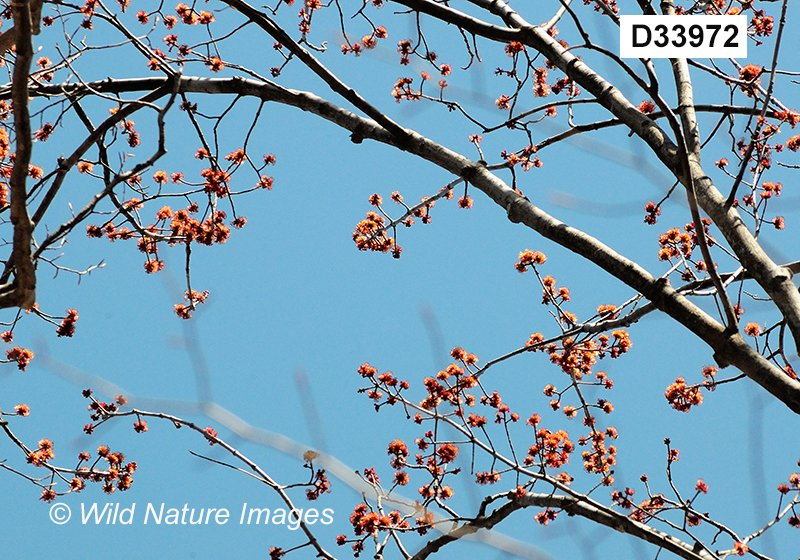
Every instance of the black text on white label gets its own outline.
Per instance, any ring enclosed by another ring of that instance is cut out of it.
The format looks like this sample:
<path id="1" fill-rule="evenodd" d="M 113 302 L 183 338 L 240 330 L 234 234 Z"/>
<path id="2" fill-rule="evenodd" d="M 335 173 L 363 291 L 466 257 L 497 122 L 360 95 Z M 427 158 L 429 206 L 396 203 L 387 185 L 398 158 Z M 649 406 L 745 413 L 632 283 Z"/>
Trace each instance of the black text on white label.
<path id="1" fill-rule="evenodd" d="M 714 57 L 733 58 L 745 58 L 747 50 L 747 17 L 742 15 L 728 16 L 690 15 L 686 16 L 620 16 L 620 58 L 680 58 L 685 57 L 708 58 Z"/>

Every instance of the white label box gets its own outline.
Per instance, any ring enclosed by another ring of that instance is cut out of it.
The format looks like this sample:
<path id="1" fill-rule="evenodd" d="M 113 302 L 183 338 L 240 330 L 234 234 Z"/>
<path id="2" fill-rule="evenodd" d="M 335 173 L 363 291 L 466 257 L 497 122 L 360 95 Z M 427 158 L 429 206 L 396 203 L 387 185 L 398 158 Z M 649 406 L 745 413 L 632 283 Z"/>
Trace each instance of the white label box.
<path id="1" fill-rule="evenodd" d="M 745 58 L 747 54 L 747 15 L 682 15 L 678 16 L 624 15 L 620 17 L 620 58 Z"/>

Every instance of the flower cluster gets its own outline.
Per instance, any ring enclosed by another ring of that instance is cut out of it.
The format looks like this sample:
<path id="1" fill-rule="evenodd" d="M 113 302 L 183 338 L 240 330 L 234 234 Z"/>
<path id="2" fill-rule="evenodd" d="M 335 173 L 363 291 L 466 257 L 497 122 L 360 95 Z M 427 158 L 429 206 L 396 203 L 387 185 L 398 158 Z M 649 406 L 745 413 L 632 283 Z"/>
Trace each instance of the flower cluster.
<path id="1" fill-rule="evenodd" d="M 119 125 L 120 130 L 123 135 L 127 136 L 129 148 L 134 148 L 140 145 L 140 137 L 139 133 L 135 130 L 134 126 L 135 122 L 132 120 L 127 119 L 123 119 Z"/>
<path id="2" fill-rule="evenodd" d="M 405 202 L 402 195 L 397 191 L 392 192 L 390 199 L 405 209 L 404 215 L 397 219 L 392 220 L 389 215 L 383 207 L 383 197 L 376 193 L 369 197 L 369 203 L 379 211 L 369 211 L 364 219 L 357 224 L 352 236 L 359 250 L 366 250 L 382 252 L 391 252 L 394 258 L 400 258 L 403 249 L 397 243 L 397 226 L 410 227 L 415 224 L 414 218 L 419 218 L 423 224 L 431 224 L 431 218 L 430 212 L 439 198 L 451 199 L 453 196 L 452 185 L 441 189 L 439 193 L 432 197 L 422 197 L 419 203 L 412 207 Z M 469 209 L 472 205 L 472 199 L 466 195 L 459 199 L 459 207 Z M 392 237 L 386 233 L 390 228 L 394 232 Z"/>
<path id="3" fill-rule="evenodd" d="M 188 319 L 192 317 L 191 312 L 195 309 L 197 304 L 204 304 L 209 294 L 209 291 L 199 292 L 192 290 L 190 294 L 188 290 L 185 294 L 184 299 L 190 303 L 188 304 L 175 304 L 174 311 L 181 319 Z"/>
<path id="4" fill-rule="evenodd" d="M 560 344 L 554 343 L 533 350 L 541 350 L 549 355 L 551 363 L 557 365 L 572 378 L 579 380 L 592 373 L 593 367 L 599 359 L 603 359 L 607 356 L 617 358 L 628 351 L 632 347 L 632 343 L 626 330 L 612 331 L 611 337 L 604 334 L 598 336 L 596 341 L 588 337 L 579 341 L 572 337 L 565 338 Z M 605 373 L 599 371 L 596 375 L 597 381 L 608 389 L 613 388 L 613 380 L 608 379 Z M 535 333 L 525 345 L 532 346 L 539 344 L 541 334 Z"/>
<path id="5" fill-rule="evenodd" d="M 210 246 L 215 243 L 220 244 L 225 243 L 230 235 L 230 230 L 224 223 L 226 216 L 225 212 L 221 211 L 212 212 L 210 216 L 202 222 L 192 218 L 190 214 L 195 207 L 191 206 L 185 210 L 179 210 L 174 213 L 170 225 L 171 236 L 175 239 L 182 239 L 185 244 L 194 241 L 202 245 Z"/>
<path id="6" fill-rule="evenodd" d="M 756 86 L 759 86 L 759 79 L 764 71 L 764 68 L 760 66 L 752 64 L 748 64 L 740 69 L 739 74 L 739 79 L 745 83 L 739 85 L 740 89 L 749 97 L 753 97 Z"/>
<path id="7" fill-rule="evenodd" d="M 660 235 L 659 240 L 659 244 L 661 248 L 658 255 L 660 260 L 665 261 L 682 256 L 686 258 L 690 257 L 694 248 L 691 237 L 687 232 L 682 232 L 676 228 L 672 228 L 665 233 Z"/>
<path id="8" fill-rule="evenodd" d="M 754 16 L 750 22 L 750 28 L 755 35 L 765 37 L 770 35 L 773 30 L 774 18 L 771 16 L 766 16 L 763 10 L 757 10 L 753 9 Z M 757 41 L 757 45 L 762 42 Z"/>
<path id="9" fill-rule="evenodd" d="M 330 493 L 330 483 L 328 480 L 324 469 L 319 469 L 314 474 L 311 484 L 312 487 L 306 490 L 306 498 L 311 501 L 316 500 L 324 493 Z"/>
<path id="10" fill-rule="evenodd" d="M 461 470 L 457 468 L 453 469 L 449 466 L 454 462 L 459 452 L 458 447 L 451 443 L 445 443 L 437 441 L 432 431 L 427 431 L 423 437 L 415 440 L 419 450 L 426 453 L 418 453 L 415 457 L 416 466 L 426 469 L 432 477 L 432 481 L 420 487 L 418 491 L 423 498 L 423 505 L 435 500 L 447 500 L 453 496 L 453 489 L 444 482 L 446 475 L 457 475 Z"/>
<path id="11" fill-rule="evenodd" d="M 8 362 L 15 361 L 20 370 L 25 371 L 27 367 L 30 363 L 34 356 L 34 353 L 30 350 L 20 347 L 16 347 L 6 351 L 6 357 Z"/>
<path id="12" fill-rule="evenodd" d="M 542 253 L 538 251 L 535 252 L 527 249 L 519 253 L 519 261 L 515 263 L 515 267 L 521 274 L 527 271 L 528 266 L 532 266 L 536 264 L 544 264 L 546 261 L 546 256 Z"/>
<path id="13" fill-rule="evenodd" d="M 105 420 L 117 412 L 119 408 L 127 403 L 127 399 L 121 395 L 116 396 L 114 402 L 108 403 L 99 401 L 92 396 L 92 391 L 87 389 L 82 392 L 83 396 L 91 400 L 88 410 L 91 412 L 90 417 L 92 421 L 96 422 L 101 419 Z M 88 434 L 92 433 L 95 426 L 91 424 L 84 427 L 84 431 Z"/>
<path id="14" fill-rule="evenodd" d="M 91 455 L 87 452 L 81 452 L 78 457 L 78 463 L 73 472 L 75 477 L 68 482 L 69 492 L 79 492 L 84 489 L 86 481 L 101 483 L 105 492 L 111 494 L 117 490 L 124 491 L 131 487 L 133 480 L 133 475 L 138 465 L 134 462 L 125 463 L 125 455 L 119 452 L 112 452 L 106 445 L 100 445 L 97 450 L 97 457 L 90 465 L 86 466 L 91 460 Z M 38 467 L 47 467 L 49 461 L 55 457 L 52 442 L 47 439 L 39 440 L 38 449 L 29 453 L 27 457 L 27 462 Z M 102 415 L 106 418 L 126 402 L 123 397 L 118 396 L 115 403 L 108 404 L 99 402 L 91 396 L 91 391 L 85 390 L 84 396 L 93 400 L 89 408 L 93 411 L 92 417 L 95 421 Z M 47 502 L 53 501 L 59 495 L 50 487 L 45 487 L 41 495 L 41 499 Z M 96 468 L 101 461 L 107 463 L 105 470 Z M 91 433 L 92 429 L 85 429 L 86 433 Z M 22 412 L 18 408 L 18 414 Z"/>
<path id="15" fill-rule="evenodd" d="M 645 212 L 647 213 L 644 219 L 644 223 L 651 225 L 656 223 L 658 217 L 661 213 L 660 205 L 656 205 L 653 201 L 649 201 L 645 207 Z"/>
<path id="16" fill-rule="evenodd" d="M 535 520 L 542 525 L 548 525 L 552 521 L 556 519 L 558 512 L 549 508 L 544 509 L 546 510 L 540 512 L 535 515 Z"/>
<path id="17" fill-rule="evenodd" d="M 38 467 L 42 466 L 55 456 L 53 449 L 53 443 L 48 439 L 43 439 L 38 442 L 38 450 L 32 451 L 28 454 L 26 459 L 28 463 Z"/>
<path id="18" fill-rule="evenodd" d="M 390 464 L 392 468 L 396 470 L 394 478 L 394 482 L 396 485 L 405 486 L 409 481 L 409 475 L 404 470 L 407 464 L 407 458 L 409 455 L 409 451 L 407 446 L 402 440 L 396 439 L 388 445 L 387 452 L 391 457 Z"/>
<path id="19" fill-rule="evenodd" d="M 519 164 L 524 171 L 527 171 L 534 167 L 538 168 L 543 166 L 543 164 L 538 157 L 530 157 L 537 152 L 537 147 L 530 145 L 515 152 L 510 153 L 505 150 L 502 151 L 500 155 L 502 159 L 506 160 L 511 167 L 515 166 Z"/>
<path id="20" fill-rule="evenodd" d="M 666 504 L 666 500 L 664 496 L 659 494 L 651 497 L 645 500 L 635 507 L 634 511 L 629 515 L 632 519 L 641 523 L 646 523 L 662 511 Z"/>
<path id="21" fill-rule="evenodd" d="M 385 530 L 394 526 L 398 528 L 407 528 L 409 523 L 402 521 L 402 517 L 399 512 L 393 511 L 388 515 L 381 516 L 376 512 L 371 510 L 367 504 L 361 503 L 354 508 L 354 512 L 350 517 L 350 521 L 353 526 L 354 532 L 357 536 L 366 535 L 375 536 L 379 530 Z"/>
<path id="22" fill-rule="evenodd" d="M 581 92 L 580 88 L 568 77 L 560 77 L 555 83 L 551 85 L 551 91 L 557 95 L 564 92 L 571 98 L 577 97 Z"/>
<path id="23" fill-rule="evenodd" d="M 631 497 L 635 494 L 634 490 L 626 487 L 624 491 L 614 490 L 611 494 L 611 498 L 613 503 L 625 509 L 631 509 L 634 505 L 633 501 L 632 503 Z"/>
<path id="24" fill-rule="evenodd" d="M 422 99 L 422 93 L 421 89 L 417 90 L 412 90 L 411 85 L 415 79 L 406 77 L 400 77 L 392 89 L 392 95 L 398 104 L 403 99 L 412 101 L 416 101 Z"/>
<path id="25" fill-rule="evenodd" d="M 512 41 L 505 46 L 505 52 L 509 55 L 507 56 L 513 57 L 525 50 L 525 46 L 520 42 Z"/>
<path id="26" fill-rule="evenodd" d="M 111 241 L 137 239 L 138 250 L 145 254 L 144 270 L 149 274 L 161 271 L 165 264 L 159 257 L 159 247 L 165 244 L 170 246 L 195 243 L 207 246 L 225 243 L 230 237 L 231 227 L 239 229 L 247 224 L 246 217 L 234 215 L 229 221 L 226 212 L 216 208 L 219 200 L 243 193 L 234 193 L 230 186 L 233 174 L 250 159 L 243 148 L 237 149 L 223 157 L 216 157 L 205 148 L 199 148 L 195 154 L 195 158 L 210 161 L 210 165 L 200 172 L 202 183 L 189 183 L 181 172 L 169 174 L 160 168 L 151 175 L 160 193 L 168 182 L 187 185 L 199 188 L 187 194 L 201 194 L 209 200 L 204 213 L 200 218 L 201 207 L 190 199 L 186 207 L 175 209 L 170 206 L 163 206 L 155 214 L 155 218 L 149 225 L 141 220 L 145 203 L 160 196 L 147 194 L 151 186 L 144 186 L 141 175 L 132 176 L 125 182 L 144 197 L 131 199 L 118 205 L 118 213 L 103 225 L 87 225 L 87 236 L 93 238 L 105 237 Z M 196 303 L 202 303 L 203 298 L 187 297 L 188 305 L 177 304 L 175 311 L 182 318 L 189 318 Z M 69 315 L 59 330 L 59 336 L 69 336 L 74 328 L 75 317 Z M 258 175 L 265 167 L 275 164 L 276 158 L 270 154 L 263 157 L 263 165 L 250 165 Z M 274 179 L 266 175 L 261 175 L 255 188 L 272 189 Z M 93 163 L 82 161 L 77 164 L 80 173 L 92 173 Z M 124 132 L 129 135 L 134 134 L 133 121 L 124 121 Z M 191 112 L 197 108 L 187 102 L 180 107 Z M 189 17 L 194 11 L 185 11 L 184 16 Z M 222 160 L 228 162 L 227 166 L 219 166 Z"/>
<path id="27" fill-rule="evenodd" d="M 694 250 L 698 245 L 698 240 L 694 225 L 692 222 L 685 224 L 683 231 L 673 227 L 659 236 L 659 248 L 658 256 L 661 261 L 671 261 L 675 259 L 680 259 L 686 264 L 681 278 L 685 281 L 695 280 L 694 274 L 689 265 L 693 265 L 696 270 L 703 271 L 707 268 L 704 260 L 694 261 L 692 257 Z M 715 245 L 716 241 L 709 233 L 709 227 L 712 223 L 708 218 L 703 218 L 702 222 L 705 238 L 709 247 Z"/>
<path id="28" fill-rule="evenodd" d="M 545 97 L 549 95 L 550 89 L 546 80 L 548 72 L 546 68 L 535 68 L 533 72 L 533 79 L 534 83 L 533 88 L 534 95 L 537 97 Z"/>
<path id="29" fill-rule="evenodd" d="M 78 313 L 76 309 L 67 310 L 67 315 L 62 321 L 57 330 L 57 335 L 60 337 L 72 337 L 74 333 L 75 329 L 75 324 L 78 318 Z"/>
<path id="30" fill-rule="evenodd" d="M 358 223 L 352 235 L 355 243 L 359 250 L 369 250 L 373 251 L 386 252 L 395 247 L 394 239 L 387 236 L 384 228 L 385 224 L 385 219 L 375 212 L 371 211 L 367 213 L 366 218 Z"/>
<path id="31" fill-rule="evenodd" d="M 551 303 L 558 305 L 570 301 L 569 289 L 565 287 L 556 288 L 556 279 L 553 277 L 548 275 L 542 279 L 543 293 L 542 304 L 547 305 Z M 574 316 L 565 314 L 565 316 L 572 324 L 576 323 Z"/>
<path id="32" fill-rule="evenodd" d="M 379 26 L 371 33 L 362 37 L 361 41 L 352 44 L 348 41 L 346 44 L 341 44 L 341 50 L 343 54 L 353 53 L 357 58 L 361 54 L 363 50 L 369 50 L 376 47 L 378 39 L 384 39 L 388 37 L 388 33 L 385 27 Z"/>
<path id="33" fill-rule="evenodd" d="M 582 452 L 582 458 L 584 462 L 584 468 L 586 472 L 602 475 L 602 484 L 606 486 L 612 485 L 614 481 L 612 474 L 612 468 L 616 463 L 617 448 L 613 445 L 606 446 L 605 442 L 607 438 L 617 439 L 617 431 L 614 427 L 609 427 L 604 431 L 599 431 L 594 428 L 595 421 L 594 417 L 587 415 L 584 419 L 584 425 L 589 427 L 592 430 L 589 438 L 583 437 L 579 438 L 578 443 L 581 446 L 585 446 L 590 445 L 590 449 Z"/>
<path id="34" fill-rule="evenodd" d="M 656 108 L 654 103 L 650 100 L 646 100 L 641 102 L 637 109 L 644 114 L 650 114 L 654 112 Z"/>
<path id="35" fill-rule="evenodd" d="M 536 441 L 528 450 L 528 454 L 524 460 L 524 465 L 535 465 L 546 466 L 552 468 L 559 468 L 569 462 L 569 458 L 575 449 L 575 445 L 569 438 L 568 432 L 561 430 L 554 432 L 545 428 L 537 428 L 540 424 L 540 419 L 538 415 L 534 415 L 527 421 L 535 430 Z"/>
<path id="36" fill-rule="evenodd" d="M 684 412 L 688 412 L 692 406 L 699 406 L 703 401 L 703 397 L 700 390 L 700 386 L 695 385 L 691 387 L 687 385 L 684 378 L 678 377 L 674 383 L 668 386 L 665 392 L 665 396 L 670 405 L 675 409 Z"/>

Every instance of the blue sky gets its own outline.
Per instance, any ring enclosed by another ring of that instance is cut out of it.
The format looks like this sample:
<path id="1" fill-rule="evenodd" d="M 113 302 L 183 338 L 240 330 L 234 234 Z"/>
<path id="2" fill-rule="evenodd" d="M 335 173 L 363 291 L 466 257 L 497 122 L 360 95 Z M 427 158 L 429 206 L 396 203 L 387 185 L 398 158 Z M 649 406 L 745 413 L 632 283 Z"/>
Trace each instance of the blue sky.
<path id="1" fill-rule="evenodd" d="M 365 360 L 412 383 L 412 393 L 421 396 L 421 381 L 449 363 L 448 350 L 459 345 L 486 361 L 522 346 L 532 332 L 555 333 L 534 276 L 513 270 L 518 253 L 525 248 L 546 252 L 548 261 L 541 270 L 572 290 L 571 312 L 588 317 L 599 304 L 620 303 L 634 295 L 603 272 L 504 217 L 504 211 L 476 191 L 474 208 L 461 211 L 454 201 L 437 203 L 432 223 L 401 231 L 402 258 L 356 251 L 350 233 L 369 208 L 367 197 L 399 190 L 410 202 L 433 194 L 452 179 L 446 173 L 397 150 L 371 142 L 354 145 L 343 130 L 292 108 L 267 106 L 252 153 L 275 153 L 275 189 L 239 197 L 236 210 L 250 221 L 224 245 L 193 250 L 192 287 L 212 294 L 190 322 L 182 322 L 171 309 L 183 294 L 183 249 L 165 250 L 166 270 L 147 276 L 134 242 L 86 239 L 81 228 L 68 238 L 62 264 L 76 269 L 106 263 L 77 283 L 75 275 L 39 267 L 39 308 L 54 315 L 73 307 L 81 313 L 74 339 L 56 339 L 53 326 L 26 316 L 15 330 L 15 343 L 34 349 L 36 357 L 26 373 L 10 365 L 0 368 L 0 391 L 5 411 L 24 401 L 32 408 L 29 419 L 12 419 L 12 430 L 31 447 L 42 437 L 54 440 L 57 463 L 69 467 L 79 452 L 105 444 L 139 464 L 131 491 L 105 496 L 97 486 L 56 500 L 72 508 L 72 520 L 61 526 L 53 524 L 35 486 L 7 472 L 0 473 L 0 525 L 7 528 L 6 554 L 35 553 L 69 559 L 111 549 L 119 558 L 265 556 L 270 546 L 290 547 L 298 537 L 287 528 L 236 524 L 242 506 L 280 508 L 278 497 L 249 476 L 191 456 L 190 450 L 221 461 L 229 458 L 198 435 L 152 419 L 147 434 L 134 434 L 129 417 L 109 423 L 87 437 L 80 430 L 89 420 L 81 390 L 92 387 L 105 401 L 104 383 L 121 387 L 133 406 L 169 412 L 217 429 L 220 435 L 285 485 L 306 480 L 301 459 L 265 443 L 275 433 L 295 441 L 293 450 L 322 448 L 352 471 L 374 466 L 385 480 L 392 478 L 385 447 L 395 437 L 411 442 L 423 432 L 398 409 L 375 410 L 363 394 L 357 368 Z M 797 469 L 799 420 L 747 379 L 706 394 L 706 403 L 687 415 L 670 409 L 662 392 L 678 376 L 699 382 L 701 367 L 713 363 L 709 350 L 669 319 L 653 314 L 629 329 L 634 348 L 620 359 L 601 364 L 617 384 L 606 396 L 617 409 L 607 420 L 620 430 L 617 487 L 631 486 L 644 499 L 638 476 L 647 472 L 655 491 L 666 493 L 664 437 L 682 452 L 672 474 L 688 494 L 699 477 L 711 486 L 700 507 L 745 534 L 769 520 L 777 506 L 776 486 Z M 657 235 L 691 220 L 678 192 L 655 227 L 642 224 L 644 204 L 659 198 L 672 185 L 655 160 L 621 130 L 573 140 L 539 154 L 546 166 L 520 175 L 520 187 L 534 203 L 659 273 Z M 394 48 L 402 27 L 382 47 L 355 60 L 330 51 L 322 59 L 399 122 L 467 155 L 474 155 L 466 136 L 479 131 L 437 106 L 395 104 L 389 93 L 398 72 L 417 72 L 424 67 L 398 70 Z M 601 558 L 610 549 L 635 559 L 653 557 L 653 548 L 564 515 L 544 529 L 533 522 L 534 511 L 520 511 L 498 530 L 553 558 Z M 525 416 L 537 411 L 559 428 L 581 430 L 549 411 L 543 385 L 565 383 L 544 355 L 526 354 L 496 367 L 485 382 Z M 486 122 L 501 122 L 492 100 L 500 94 L 492 66 L 505 63 L 486 47 L 486 59 L 475 73 L 454 71 L 451 89 Z M 350 534 L 348 518 L 360 495 L 332 476 L 333 492 L 301 507 L 331 508 L 334 522 L 318 533 L 328 550 L 343 558 L 351 555 L 332 541 L 336 534 Z M 147 504 L 169 508 L 227 508 L 232 521 L 220 526 L 155 526 L 142 523 Z M 169 154 L 155 167 L 170 171 L 200 170 L 182 113 L 170 117 Z M 787 231 L 764 234 L 771 247 L 792 257 L 797 231 L 798 197 L 790 180 L 784 178 Z M 80 507 L 135 504 L 135 521 L 130 526 L 80 523 Z M 220 130 L 220 153 L 237 149 L 255 104 L 246 100 Z M 765 554 L 786 559 L 798 548 L 798 535 L 783 523 L 760 547 Z M 78 176 L 57 199 L 56 213 L 64 217 L 71 202 L 76 208 L 99 187 Z M 469 512 L 485 493 L 510 490 L 512 481 L 479 488 L 463 475 L 455 502 Z M 34 162 L 72 150 L 70 132 L 66 128 L 35 148 Z M 438 557 L 504 558 L 504 552 L 462 542 L 445 549 Z M 291 65 L 278 83 L 328 94 L 315 79 Z M 220 408 L 204 415 L 195 403 L 205 397 L 243 422 L 223 422 Z M 483 148 L 493 161 L 512 141 L 487 136 Z M 9 466 L 25 470 L 24 459 L 5 442 L 2 455 Z M 711 163 L 727 149 L 724 141 L 707 148 L 705 165 L 723 181 Z M 746 319 L 761 322 L 770 318 L 756 303 L 748 303 Z M 439 51 L 456 65 L 465 61 L 455 45 L 443 45 Z M 152 148 L 145 137 L 154 118 L 142 115 L 143 153 Z M 564 126 L 564 119 L 542 125 L 542 138 Z M 414 478 L 403 494 L 413 500 L 423 480 Z M 621 73 L 600 64 L 600 71 L 617 80 Z M 612 36 L 615 29 L 600 25 L 597 37 Z M 197 98 L 203 109 L 219 110 L 220 105 Z M 415 551 L 425 540 L 410 538 L 406 547 Z M 579 475 L 580 487 L 587 490 L 593 481 Z M 799 46 L 792 35 L 783 52 Z M 250 51 L 254 64 L 271 65 Z M 528 446 L 520 429 L 519 447 Z"/>

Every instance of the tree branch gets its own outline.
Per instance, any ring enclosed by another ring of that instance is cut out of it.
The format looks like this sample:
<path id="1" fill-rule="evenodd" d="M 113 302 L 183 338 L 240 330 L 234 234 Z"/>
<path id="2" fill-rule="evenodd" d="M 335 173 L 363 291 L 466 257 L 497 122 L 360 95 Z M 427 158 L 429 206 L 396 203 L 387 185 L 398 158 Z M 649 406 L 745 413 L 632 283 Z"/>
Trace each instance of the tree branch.
<path id="1" fill-rule="evenodd" d="M 517 511 L 529 507 L 537 507 L 561 509 L 571 516 L 580 516 L 623 533 L 629 534 L 673 553 L 682 558 L 689 560 L 708 560 L 708 556 L 701 555 L 686 543 L 668 534 L 633 520 L 624 514 L 603 506 L 589 499 L 583 500 L 571 496 L 527 492 L 521 497 L 515 497 L 513 492 L 507 495 L 508 501 L 488 515 L 482 515 L 430 541 L 412 557 L 412 560 L 424 560 L 445 546 L 483 529 L 489 530 Z"/>
<path id="2" fill-rule="evenodd" d="M 670 286 L 667 281 L 656 278 L 640 266 L 594 238 L 557 220 L 519 194 L 485 167 L 408 129 L 408 139 L 403 142 L 402 148 L 464 179 L 487 195 L 507 212 L 511 222 L 522 223 L 549 239 L 585 258 L 643 295 L 655 305 L 696 335 L 714 350 L 714 358 L 720 366 L 734 365 L 796 413 L 800 414 L 800 382 L 793 380 L 746 343 L 740 334 L 727 332 L 723 326 Z M 264 83 L 240 78 L 224 79 L 206 79 L 182 77 L 177 88 L 179 93 L 197 92 L 253 96 L 265 101 L 275 101 L 313 113 L 353 133 L 359 139 L 368 138 L 399 148 L 398 139 L 373 120 L 361 117 L 311 93 L 287 89 L 271 82 Z M 160 77 L 140 80 L 106 81 L 92 86 L 101 91 L 129 91 L 136 86 L 145 89 L 164 82 Z M 165 87 L 158 90 L 164 95 L 171 90 Z M 787 268 L 781 268 L 788 277 L 791 273 Z"/>
<path id="3" fill-rule="evenodd" d="M 20 1 L 11 4 L 14 21 L 16 44 L 16 56 L 14 64 L 12 88 L 14 127 L 16 138 L 16 154 L 10 179 L 10 218 L 14 227 L 12 259 L 16 269 L 14 281 L 0 287 L 0 307 L 18 306 L 24 309 L 30 309 L 36 301 L 36 281 L 34 264 L 31 258 L 31 249 L 33 226 L 27 210 L 27 199 L 26 182 L 32 151 L 32 141 L 30 119 L 28 104 L 28 85 L 29 71 L 33 55 L 30 2 Z"/>
<path id="4" fill-rule="evenodd" d="M 639 112 L 621 92 L 538 27 L 523 24 L 521 18 L 515 16 L 513 20 L 518 29 L 508 29 L 488 24 L 471 16 L 430 0 L 393 0 L 398 3 L 459 27 L 473 34 L 506 43 L 517 41 L 541 53 L 574 81 L 595 97 L 601 105 L 618 118 L 649 145 L 654 153 L 686 187 L 689 177 L 693 178 L 699 206 L 711 217 L 744 267 L 751 272 L 756 280 L 770 296 L 786 320 L 795 342 L 796 347 L 800 352 L 800 294 L 791 280 L 791 274 L 774 263 L 759 245 L 735 208 L 727 206 L 724 198 L 704 171 L 699 161 L 691 161 L 688 173 L 684 171 L 678 147 L 653 120 Z"/>

